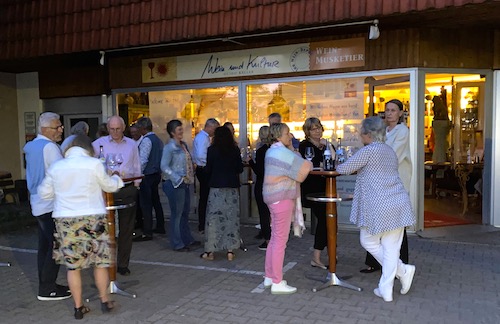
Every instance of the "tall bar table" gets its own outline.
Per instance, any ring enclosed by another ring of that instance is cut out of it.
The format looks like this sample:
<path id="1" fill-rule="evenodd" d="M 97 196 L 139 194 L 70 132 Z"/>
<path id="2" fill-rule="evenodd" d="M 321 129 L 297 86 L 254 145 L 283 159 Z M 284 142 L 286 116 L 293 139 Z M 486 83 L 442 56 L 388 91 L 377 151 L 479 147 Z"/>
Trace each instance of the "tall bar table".
<path id="1" fill-rule="evenodd" d="M 110 247 L 112 255 L 112 260 L 114 261 L 109 268 L 109 276 L 110 280 L 109 291 L 110 294 L 117 294 L 128 297 L 136 298 L 138 296 L 134 293 L 127 292 L 120 288 L 116 280 L 117 275 L 116 274 L 117 270 L 116 263 L 116 240 L 115 235 L 116 231 L 115 218 L 115 214 L 116 210 L 118 210 L 133 207 L 135 203 L 131 204 L 119 205 L 114 205 L 113 193 L 105 193 L 105 197 L 107 214 L 108 228 L 110 242 Z M 144 178 L 141 176 L 138 177 L 128 178 L 122 179 L 125 183 Z"/>
<path id="2" fill-rule="evenodd" d="M 339 286 L 358 291 L 362 291 L 362 288 L 358 287 L 338 278 L 336 274 L 336 257 L 337 235 L 337 210 L 336 203 L 347 200 L 337 196 L 336 185 L 336 178 L 337 174 L 333 171 L 311 171 L 310 175 L 318 175 L 326 177 L 326 183 L 325 194 L 323 197 L 316 194 L 307 196 L 307 199 L 315 202 L 326 203 L 326 215 L 327 237 L 327 245 L 329 260 L 329 272 L 326 279 L 326 282 L 318 288 L 313 288 L 312 291 L 315 292 L 319 291 L 331 286 Z"/>

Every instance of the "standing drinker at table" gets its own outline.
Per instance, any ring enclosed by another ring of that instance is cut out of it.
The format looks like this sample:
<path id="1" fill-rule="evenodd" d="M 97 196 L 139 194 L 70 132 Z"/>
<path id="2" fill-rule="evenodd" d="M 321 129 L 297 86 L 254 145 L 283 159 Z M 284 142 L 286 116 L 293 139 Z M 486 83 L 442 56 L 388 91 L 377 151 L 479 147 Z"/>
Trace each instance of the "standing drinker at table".
<path id="1" fill-rule="evenodd" d="M 211 139 L 213 136 L 216 128 L 220 126 L 219 122 L 213 118 L 209 118 L 206 122 L 203 130 L 200 131 L 195 137 L 193 143 L 193 161 L 196 166 L 196 177 L 200 183 L 198 207 L 198 229 L 200 233 L 204 233 L 205 227 L 205 220 L 208 196 L 209 192 L 208 179 L 204 169 L 206 165 L 207 157 L 207 150 L 211 143 Z"/>
<path id="2" fill-rule="evenodd" d="M 357 172 L 357 176 L 351 213 L 349 220 L 360 228 L 360 243 L 382 266 L 382 275 L 374 294 L 388 302 L 393 301 L 393 293 L 394 279 L 398 277 L 402 286 L 400 293 L 405 294 L 410 290 L 415 271 L 415 266 L 403 263 L 399 257 L 399 253 L 405 227 L 413 225 L 415 221 L 409 196 L 398 174 L 398 159 L 393 149 L 385 143 L 386 126 L 383 120 L 378 117 L 370 117 L 363 120 L 360 133 L 362 142 L 366 145 L 345 162 L 337 166 L 336 173 L 345 175 Z"/>
<path id="3" fill-rule="evenodd" d="M 304 181 L 312 168 L 312 163 L 303 159 L 300 154 L 293 152 L 292 136 L 287 125 L 283 123 L 275 123 L 270 126 L 270 142 L 272 143 L 265 156 L 265 171 L 263 189 L 264 202 L 268 205 L 271 215 L 271 238 L 266 251 L 264 288 L 271 288 L 271 294 L 294 294 L 298 289 L 288 285 L 283 278 L 283 265 L 286 246 L 289 236 L 291 223 L 296 206 L 296 201 L 300 196 L 300 183 Z"/>
<path id="4" fill-rule="evenodd" d="M 65 158 L 54 163 L 47 171 L 46 176 L 38 189 L 40 196 L 46 199 L 54 199 L 54 209 L 52 216 L 55 220 L 57 231 L 56 238 L 57 244 L 54 250 L 54 255 L 57 263 L 66 265 L 68 269 L 67 276 L 70 289 L 75 303 L 74 312 L 75 319 L 80 319 L 91 310 L 83 304 L 81 270 L 94 266 L 94 275 L 95 283 L 99 291 L 102 312 L 109 312 L 114 308 L 114 304 L 110 301 L 108 292 L 109 280 L 108 269 L 112 262 L 109 241 L 106 210 L 102 192 L 114 192 L 123 186 L 123 182 L 118 175 L 109 176 L 101 162 L 95 158 L 91 140 L 85 135 L 77 135 L 70 143 L 65 153 Z"/>
<path id="5" fill-rule="evenodd" d="M 402 102 L 396 99 L 392 99 L 385 104 L 386 139 L 385 143 L 393 148 L 398 158 L 398 172 L 406 191 L 409 193 L 412 173 L 412 168 L 409 144 L 409 130 L 404 121 L 404 111 Z M 365 262 L 368 268 L 359 271 L 363 273 L 369 273 L 380 270 L 381 266 L 373 256 L 367 252 Z M 407 234 L 405 228 L 403 236 L 403 239 L 400 251 L 400 258 L 404 263 L 408 263 L 409 259 Z"/>
<path id="6" fill-rule="evenodd" d="M 317 267 L 323 269 L 327 269 L 327 266 L 321 262 L 321 253 L 327 245 L 326 214 L 326 204 L 322 203 L 312 202 L 306 199 L 307 194 L 324 192 L 326 184 L 326 180 L 324 176 L 309 175 L 301 185 L 301 191 L 302 205 L 312 209 L 313 217 L 317 217 L 317 222 L 315 231 L 314 248 L 312 259 L 309 264 L 313 267 Z M 313 167 L 319 167 L 323 161 L 323 157 L 326 147 L 326 140 L 322 138 L 324 129 L 319 119 L 314 117 L 307 118 L 303 126 L 303 130 L 306 138 L 299 145 L 299 151 L 303 158 L 307 158 L 306 154 L 306 150 L 312 150 L 312 157 L 310 161 L 313 163 Z"/>
<path id="7" fill-rule="evenodd" d="M 44 178 L 46 170 L 55 162 L 63 158 L 60 148 L 56 143 L 60 141 L 62 136 L 63 130 L 59 115 L 51 112 L 45 112 L 40 115 L 38 121 L 38 135 L 34 140 L 27 143 L 23 149 L 26 155 L 26 176 L 28 188 L 30 195 L 30 202 L 32 214 L 36 217 L 38 228 L 38 247 L 37 260 L 39 285 L 37 298 L 44 301 L 53 300 L 61 300 L 71 297 L 67 286 L 63 286 L 56 284 L 59 268 L 52 257 L 53 243 L 55 228 L 54 222 L 52 218 L 53 206 L 53 199 L 42 199 L 38 193 L 38 187 Z"/>
<path id="8" fill-rule="evenodd" d="M 141 176 L 141 169 L 137 143 L 130 138 L 124 136 L 125 124 L 123 119 L 119 116 L 112 116 L 108 119 L 107 126 L 110 135 L 98 138 L 92 144 L 95 152 L 98 154 L 102 145 L 105 155 L 121 153 L 123 161 L 119 169 L 122 178 L 132 178 Z M 118 213 L 119 231 L 117 242 L 118 247 L 117 252 L 117 272 L 123 275 L 129 275 L 130 271 L 128 267 L 131 253 L 134 225 L 136 214 L 136 203 L 138 194 L 138 190 L 141 180 L 137 180 L 127 183 L 117 192 L 113 194 L 115 203 L 131 206 L 123 209 L 120 209 Z"/>

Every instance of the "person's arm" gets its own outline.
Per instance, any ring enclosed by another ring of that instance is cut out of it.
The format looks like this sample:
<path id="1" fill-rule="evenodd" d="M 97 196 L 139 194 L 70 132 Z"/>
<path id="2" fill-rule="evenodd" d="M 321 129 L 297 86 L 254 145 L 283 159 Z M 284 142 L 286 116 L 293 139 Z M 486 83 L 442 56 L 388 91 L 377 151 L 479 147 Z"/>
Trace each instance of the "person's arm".
<path id="1" fill-rule="evenodd" d="M 399 165 L 405 158 L 409 158 L 408 154 L 408 150 L 407 146 L 409 145 L 409 129 L 405 126 L 392 130 L 396 132 L 390 139 L 386 141 L 386 145 L 387 144 L 392 147 L 396 154 L 398 158 Z"/>
<path id="2" fill-rule="evenodd" d="M 97 181 L 99 185 L 104 192 L 116 192 L 125 185 L 119 175 L 115 175 L 109 176 L 107 173 L 103 164 L 99 162 L 95 164 L 95 169 L 94 173 Z"/>
<path id="3" fill-rule="evenodd" d="M 48 170 L 51 165 L 56 161 L 63 158 L 59 145 L 55 143 L 49 143 L 44 146 L 43 153 L 45 170 Z"/>
<path id="4" fill-rule="evenodd" d="M 53 185 L 53 178 L 50 168 L 46 173 L 44 178 L 40 185 L 38 186 L 37 191 L 38 194 L 42 199 L 49 200 L 53 199 L 55 197 L 55 193 Z"/>
<path id="5" fill-rule="evenodd" d="M 168 146 L 172 144 L 168 144 L 164 147 L 160 164 L 160 167 L 163 173 L 167 175 L 172 182 L 174 186 L 174 187 L 179 185 L 182 181 L 182 175 L 181 175 L 170 167 L 172 162 L 173 156 L 172 148 Z"/>
<path id="6" fill-rule="evenodd" d="M 193 154 L 195 158 L 195 163 L 200 166 L 205 166 L 207 163 L 207 156 L 208 148 L 210 144 L 210 138 L 207 136 L 200 135 L 199 137 L 195 138 L 195 142 L 193 146 Z"/>
<path id="7" fill-rule="evenodd" d="M 133 142 L 134 146 L 131 153 L 133 173 L 134 176 L 138 176 L 142 175 L 140 158 L 139 157 L 139 152 L 135 143 L 134 144 Z M 134 186 L 139 187 L 142 180 L 140 179 L 138 180 L 134 180 Z"/>
<path id="8" fill-rule="evenodd" d="M 147 137 L 144 137 L 139 145 L 139 155 L 141 167 L 141 172 L 144 172 L 145 167 L 148 162 L 149 156 L 152 148 L 152 144 L 151 140 Z"/>
<path id="9" fill-rule="evenodd" d="M 366 145 L 357 152 L 345 162 L 341 164 L 337 165 L 336 170 L 338 174 L 344 175 L 348 175 L 358 171 L 366 165 L 371 155 L 371 149 Z"/>
<path id="10" fill-rule="evenodd" d="M 294 155 L 293 156 L 292 164 L 287 175 L 288 176 L 292 179 L 296 181 L 301 183 L 302 182 L 306 179 L 313 167 L 313 164 L 309 161 L 306 160 L 302 158 L 298 152 L 292 152 L 290 153 Z"/>

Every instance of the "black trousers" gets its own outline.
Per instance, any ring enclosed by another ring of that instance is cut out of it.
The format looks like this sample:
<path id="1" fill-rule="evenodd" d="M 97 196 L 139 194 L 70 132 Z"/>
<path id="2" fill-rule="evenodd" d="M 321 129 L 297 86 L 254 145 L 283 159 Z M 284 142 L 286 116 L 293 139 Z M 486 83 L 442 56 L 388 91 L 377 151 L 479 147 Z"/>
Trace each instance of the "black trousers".
<path id="1" fill-rule="evenodd" d="M 408 251 L 408 242 L 406 230 L 405 228 L 404 231 L 402 243 L 400 251 L 400 259 L 404 262 L 402 263 L 408 264 L 409 260 Z M 368 266 L 378 270 L 382 268 L 380 264 L 378 262 L 371 254 L 367 252 L 365 260 L 365 264 Z"/>
<path id="2" fill-rule="evenodd" d="M 60 266 L 56 263 L 52 256 L 54 238 L 55 224 L 51 213 L 47 213 L 36 217 L 38 224 L 38 248 L 37 261 L 38 267 L 39 289 L 39 294 L 44 295 L 55 291 L 56 287 L 56 281 Z"/>
<path id="3" fill-rule="evenodd" d="M 156 224 L 156 229 L 165 230 L 164 215 L 162 206 L 160 201 L 158 187 L 161 180 L 161 176 L 160 172 L 155 174 L 145 175 L 141 183 L 139 193 L 140 207 L 142 211 L 143 219 L 143 234 L 149 236 L 153 236 L 153 208 L 155 212 Z"/>
<path id="4" fill-rule="evenodd" d="M 314 242 L 314 249 L 319 250 L 323 250 L 327 245 L 327 239 L 326 216 L 326 204 L 322 203 L 315 203 L 311 205 L 312 212 L 317 219 Z"/>
<path id="5" fill-rule="evenodd" d="M 129 263 L 132 246 L 132 241 L 134 228 L 134 224 L 136 216 L 136 205 L 132 206 L 133 207 L 118 210 L 118 223 L 119 233 L 117 241 L 117 266 L 123 268 L 128 267 Z M 138 195 L 138 191 L 134 185 L 129 185 L 124 187 L 117 192 L 113 194 L 114 202 L 115 205 L 120 205 L 122 204 L 127 205 L 136 202 Z M 111 236 L 114 233 L 110 233 Z"/>
<path id="6" fill-rule="evenodd" d="M 257 205 L 259 214 L 259 218 L 261 227 L 261 232 L 262 236 L 265 240 L 269 241 L 271 237 L 270 214 L 268 206 L 264 203 L 263 199 L 262 188 L 262 184 L 256 184 L 254 190 L 255 198 Z"/>
<path id="7" fill-rule="evenodd" d="M 196 169 L 196 176 L 199 182 L 200 186 L 199 194 L 198 209 L 198 221 L 199 219 L 198 230 L 203 232 L 205 228 L 205 221 L 207 205 L 209 193 L 208 177 L 203 167 L 198 166 Z"/>

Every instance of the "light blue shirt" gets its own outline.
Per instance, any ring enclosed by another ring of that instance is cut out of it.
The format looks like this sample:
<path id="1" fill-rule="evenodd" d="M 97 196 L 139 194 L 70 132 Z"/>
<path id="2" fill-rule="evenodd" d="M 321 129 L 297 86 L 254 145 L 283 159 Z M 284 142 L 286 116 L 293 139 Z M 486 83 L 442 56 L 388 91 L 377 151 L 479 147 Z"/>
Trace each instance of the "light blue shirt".
<path id="1" fill-rule="evenodd" d="M 210 145 L 210 137 L 209 135 L 206 131 L 202 130 L 195 136 L 193 143 L 193 163 L 197 165 L 198 166 L 206 166 L 207 156 L 207 152 L 208 148 Z"/>

